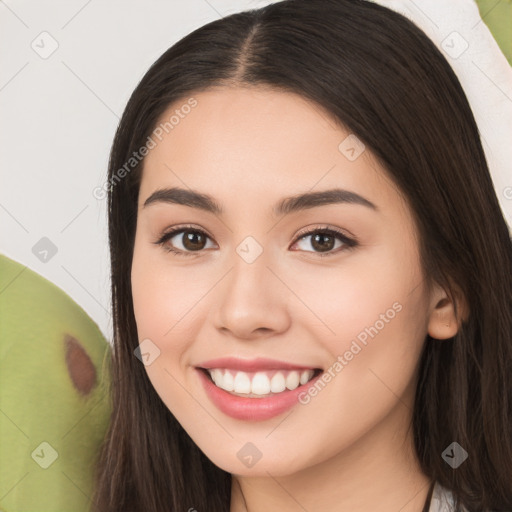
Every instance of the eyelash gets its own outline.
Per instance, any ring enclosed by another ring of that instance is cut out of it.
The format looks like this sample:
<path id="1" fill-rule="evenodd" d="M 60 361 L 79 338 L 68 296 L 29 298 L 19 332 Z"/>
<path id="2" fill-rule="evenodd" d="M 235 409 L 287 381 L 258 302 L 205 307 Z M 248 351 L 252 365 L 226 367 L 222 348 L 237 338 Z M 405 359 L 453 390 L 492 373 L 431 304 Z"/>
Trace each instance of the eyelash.
<path id="1" fill-rule="evenodd" d="M 357 241 L 348 237 L 338 229 L 326 226 L 324 227 L 318 227 L 308 231 L 299 233 L 292 245 L 294 245 L 305 237 L 319 233 L 331 235 L 341 240 L 346 247 L 333 252 L 322 253 L 313 251 L 305 251 L 308 252 L 312 252 L 322 257 L 327 257 L 332 256 L 344 251 L 352 249 L 359 245 Z M 177 227 L 168 232 L 164 233 L 154 244 L 159 245 L 167 252 L 175 254 L 177 256 L 192 256 L 196 253 L 200 253 L 202 251 L 189 251 L 187 252 L 175 249 L 169 246 L 165 245 L 167 241 L 179 233 L 188 231 L 202 234 L 211 239 L 207 233 L 202 230 L 190 225 L 186 225 Z"/>

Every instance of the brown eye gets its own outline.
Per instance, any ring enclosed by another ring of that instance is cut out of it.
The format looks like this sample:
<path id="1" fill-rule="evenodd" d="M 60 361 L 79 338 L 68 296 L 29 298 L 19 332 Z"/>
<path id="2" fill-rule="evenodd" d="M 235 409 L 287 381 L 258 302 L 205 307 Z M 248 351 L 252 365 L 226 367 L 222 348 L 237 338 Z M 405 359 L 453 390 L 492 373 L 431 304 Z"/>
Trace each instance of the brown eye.
<path id="1" fill-rule="evenodd" d="M 210 238 L 204 231 L 194 228 L 181 227 L 164 234 L 155 244 L 163 246 L 166 251 L 175 253 L 177 255 L 192 255 L 193 252 L 199 252 L 205 249 L 207 241 Z"/>
<path id="2" fill-rule="evenodd" d="M 335 244 L 335 238 L 328 234 L 317 234 L 312 237 L 311 246 L 316 249 L 322 252 L 324 251 L 328 251 L 333 249 Z"/>
<path id="3" fill-rule="evenodd" d="M 358 243 L 341 232 L 331 228 L 317 228 L 301 234 L 300 234 L 296 243 L 297 245 L 310 237 L 309 243 L 304 242 L 302 247 L 298 248 L 302 250 L 315 253 L 322 257 L 334 255 L 357 246 Z"/>
<path id="4" fill-rule="evenodd" d="M 321 257 L 334 255 L 357 246 L 358 242 L 354 239 L 348 237 L 342 232 L 332 228 L 326 227 L 304 232 L 298 236 L 294 245 L 296 245 L 308 238 L 312 238 L 310 242 L 300 249 L 306 252 L 311 252 Z M 194 227 L 182 226 L 163 234 L 160 239 L 153 243 L 163 246 L 165 251 L 173 253 L 178 256 L 191 256 L 195 253 L 200 254 L 203 250 L 207 248 L 207 242 L 212 238 L 202 230 Z M 339 242 L 336 247 L 337 240 Z"/>
<path id="5" fill-rule="evenodd" d="M 203 234 L 197 231 L 184 231 L 182 237 L 182 241 L 184 248 L 191 251 L 195 251 L 203 249 L 206 242 L 205 238 Z"/>

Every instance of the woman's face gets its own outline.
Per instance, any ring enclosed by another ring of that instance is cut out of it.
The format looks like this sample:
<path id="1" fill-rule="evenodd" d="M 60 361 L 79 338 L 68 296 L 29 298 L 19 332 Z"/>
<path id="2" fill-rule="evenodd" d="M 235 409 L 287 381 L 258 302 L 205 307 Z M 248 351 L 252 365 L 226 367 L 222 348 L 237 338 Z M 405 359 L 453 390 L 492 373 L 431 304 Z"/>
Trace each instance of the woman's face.
<path id="1" fill-rule="evenodd" d="M 179 101 L 167 110 L 161 122 L 175 116 L 164 130 L 160 129 L 145 160 L 138 201 L 138 216 L 131 277 L 136 324 L 147 373 L 158 395 L 203 452 L 218 466 L 235 475 L 289 475 L 351 450 L 363 441 L 372 457 L 392 439 L 401 444 L 412 410 L 418 359 L 440 295 L 429 295 L 423 278 L 411 212 L 382 168 L 355 137 L 340 128 L 317 106 L 296 95 L 257 88 L 238 89 L 218 88 L 192 95 L 196 102 Z M 201 368 L 210 366 L 218 386 L 239 391 L 237 395 L 215 385 Z M 162 194 L 147 202 L 156 190 L 180 189 L 184 192 Z M 154 243 L 174 228 L 183 228 L 160 245 Z M 310 196 L 339 189 L 339 195 Z M 207 363 L 217 358 L 234 358 L 230 361 Z M 264 366 L 260 358 L 275 361 Z M 205 208 L 215 203 L 219 211 Z M 306 199 L 287 199 L 306 194 Z M 313 374 L 314 380 L 301 384 Z"/>

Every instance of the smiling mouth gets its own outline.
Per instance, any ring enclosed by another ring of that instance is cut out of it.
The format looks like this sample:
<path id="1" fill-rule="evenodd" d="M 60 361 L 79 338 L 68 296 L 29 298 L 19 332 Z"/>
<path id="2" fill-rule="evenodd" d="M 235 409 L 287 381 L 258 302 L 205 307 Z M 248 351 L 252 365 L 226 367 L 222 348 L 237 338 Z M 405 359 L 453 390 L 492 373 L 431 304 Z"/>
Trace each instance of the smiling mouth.
<path id="1" fill-rule="evenodd" d="M 291 391 L 306 384 L 324 371 L 322 369 L 292 370 L 269 370 L 253 372 L 246 372 L 238 370 L 219 368 L 199 368 L 215 386 L 233 395 L 249 398 L 264 398 L 280 394 L 287 391 Z"/>

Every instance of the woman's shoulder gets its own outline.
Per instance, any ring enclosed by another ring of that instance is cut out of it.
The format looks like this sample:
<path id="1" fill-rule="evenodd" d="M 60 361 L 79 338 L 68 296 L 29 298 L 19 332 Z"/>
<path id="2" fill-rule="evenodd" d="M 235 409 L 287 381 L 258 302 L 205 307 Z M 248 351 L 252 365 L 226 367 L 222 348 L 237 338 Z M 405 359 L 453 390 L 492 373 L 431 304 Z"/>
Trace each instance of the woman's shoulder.
<path id="1" fill-rule="evenodd" d="M 432 497 L 430 505 L 429 512 L 455 512 L 455 508 L 454 506 L 455 500 L 453 494 L 451 490 L 443 486 L 437 481 L 433 490 Z M 461 512 L 468 512 L 468 509 L 461 505 Z M 494 511 L 488 510 L 486 512 L 492 512 Z"/>

